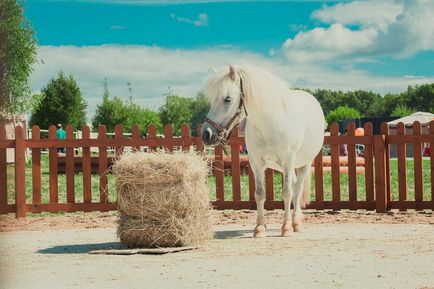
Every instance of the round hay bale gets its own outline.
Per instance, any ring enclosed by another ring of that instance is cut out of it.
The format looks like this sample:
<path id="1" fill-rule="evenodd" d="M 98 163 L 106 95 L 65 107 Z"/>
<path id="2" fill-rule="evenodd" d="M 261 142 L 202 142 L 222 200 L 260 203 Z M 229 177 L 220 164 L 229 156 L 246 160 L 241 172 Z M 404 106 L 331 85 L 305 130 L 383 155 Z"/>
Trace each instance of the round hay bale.
<path id="1" fill-rule="evenodd" d="M 181 153 L 170 154 L 166 153 L 145 153 L 138 152 L 123 155 L 113 166 L 113 171 L 116 177 L 116 184 L 118 196 L 118 205 L 119 217 L 117 234 L 121 242 L 128 247 L 168 247 L 200 245 L 212 237 L 211 214 L 210 210 L 209 189 L 207 182 L 208 171 L 207 162 L 202 158 L 196 155 Z"/>

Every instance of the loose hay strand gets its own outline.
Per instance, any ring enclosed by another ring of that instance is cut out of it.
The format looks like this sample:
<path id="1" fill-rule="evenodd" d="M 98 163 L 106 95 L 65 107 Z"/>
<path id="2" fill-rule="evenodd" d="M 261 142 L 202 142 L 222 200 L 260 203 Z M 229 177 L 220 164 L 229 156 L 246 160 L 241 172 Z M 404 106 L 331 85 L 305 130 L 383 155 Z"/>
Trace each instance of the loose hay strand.
<path id="1" fill-rule="evenodd" d="M 207 184 L 208 167 L 205 159 L 197 155 L 182 153 L 145 153 L 137 152 L 124 155 L 113 164 L 113 171 L 116 176 L 116 184 L 118 195 L 118 210 L 120 214 L 117 233 L 120 240 L 128 247 L 167 247 L 199 245 L 212 238 L 211 215 L 211 209 L 209 197 L 209 188 Z"/>

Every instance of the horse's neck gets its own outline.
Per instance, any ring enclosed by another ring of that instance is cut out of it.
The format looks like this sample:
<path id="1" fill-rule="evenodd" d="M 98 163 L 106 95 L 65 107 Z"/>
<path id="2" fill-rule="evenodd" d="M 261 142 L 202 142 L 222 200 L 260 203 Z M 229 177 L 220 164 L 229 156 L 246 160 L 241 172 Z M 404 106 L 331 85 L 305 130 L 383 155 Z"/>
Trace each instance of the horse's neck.
<path id="1" fill-rule="evenodd" d="M 270 125 L 272 126 L 277 120 L 273 114 L 274 113 L 270 110 L 260 110 L 262 111 L 255 110 L 251 110 L 248 115 L 248 117 L 246 121 L 249 127 L 250 127 L 256 132 L 260 132 L 262 136 L 267 134 L 267 133 L 270 129 Z"/>

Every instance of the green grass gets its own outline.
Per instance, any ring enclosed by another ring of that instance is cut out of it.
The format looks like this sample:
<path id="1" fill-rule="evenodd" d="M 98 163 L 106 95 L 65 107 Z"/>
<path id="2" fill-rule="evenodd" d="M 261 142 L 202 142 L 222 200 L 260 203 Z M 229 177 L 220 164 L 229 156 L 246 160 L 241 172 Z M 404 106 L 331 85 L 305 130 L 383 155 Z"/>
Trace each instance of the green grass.
<path id="1" fill-rule="evenodd" d="M 42 156 L 41 161 L 41 187 L 42 203 L 49 203 L 49 183 L 48 160 L 48 156 Z M 431 200 L 430 190 L 431 192 L 430 164 L 429 160 L 423 160 L 424 200 Z M 390 163 L 392 200 L 398 200 L 398 175 L 397 160 L 393 159 Z M 412 160 L 407 160 L 407 184 L 408 200 L 414 200 L 414 172 Z M 8 203 L 15 203 L 14 182 L 14 165 L 8 165 Z M 83 202 L 83 178 L 82 173 L 75 174 L 75 195 L 76 202 Z M 32 178 L 31 163 L 29 162 L 26 168 L 26 199 L 29 204 L 32 200 Z M 63 203 L 66 202 L 66 176 L 63 174 L 58 174 L 58 180 L 59 202 Z M 332 200 L 331 179 L 331 172 L 324 173 L 324 200 Z M 363 175 L 357 174 L 357 194 L 358 200 L 365 200 L 365 180 Z M 92 199 L 94 203 L 99 201 L 99 175 L 92 175 L 91 181 L 92 187 Z M 341 194 L 341 200 L 348 200 L 348 174 L 340 174 Z M 275 200 L 281 200 L 282 182 L 282 178 L 280 173 L 275 173 L 274 178 Z M 115 179 L 112 174 L 108 174 L 108 193 L 110 201 L 116 201 Z M 248 176 L 241 176 L 241 200 L 249 200 Z M 224 176 L 225 200 L 232 200 L 232 180 L 231 176 Z M 215 177 L 210 175 L 209 179 L 210 193 L 211 200 L 216 200 L 215 183 Z M 314 190 L 314 177 L 312 177 L 312 193 Z M 314 200 L 314 192 L 310 196 Z"/>

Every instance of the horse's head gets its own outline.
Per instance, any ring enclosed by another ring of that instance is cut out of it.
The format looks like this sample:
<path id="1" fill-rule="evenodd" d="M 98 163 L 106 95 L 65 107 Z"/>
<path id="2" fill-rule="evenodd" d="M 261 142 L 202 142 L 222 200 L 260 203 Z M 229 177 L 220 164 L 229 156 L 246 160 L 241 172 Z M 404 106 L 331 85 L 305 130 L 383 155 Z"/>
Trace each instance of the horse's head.
<path id="1" fill-rule="evenodd" d="M 229 69 L 229 73 L 227 69 L 215 73 L 208 82 L 207 89 L 207 93 L 211 103 L 211 107 L 202 129 L 202 138 L 205 144 L 210 145 L 215 145 L 220 143 L 224 144 L 227 140 L 233 128 L 240 123 L 243 116 L 247 115 L 244 104 L 245 100 L 245 93 L 243 85 L 243 79 L 239 70 L 230 64 Z"/>

